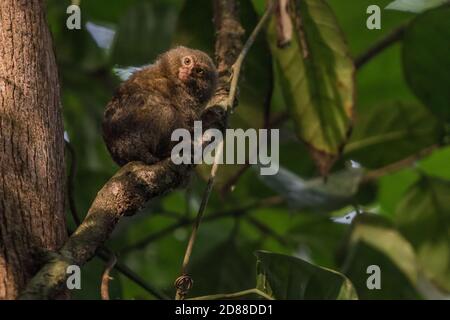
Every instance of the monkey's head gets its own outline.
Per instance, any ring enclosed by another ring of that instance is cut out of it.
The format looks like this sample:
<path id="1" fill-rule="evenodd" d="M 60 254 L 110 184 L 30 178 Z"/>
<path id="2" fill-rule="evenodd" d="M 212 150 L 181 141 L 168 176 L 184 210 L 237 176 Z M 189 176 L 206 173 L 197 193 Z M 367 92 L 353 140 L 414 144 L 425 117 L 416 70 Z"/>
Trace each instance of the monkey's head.
<path id="1" fill-rule="evenodd" d="M 180 46 L 170 50 L 161 56 L 161 61 L 165 68 L 170 74 L 171 78 L 175 79 L 180 84 L 186 87 L 188 92 L 202 103 L 206 103 L 212 96 L 216 88 L 218 75 L 216 68 L 211 58 L 204 52 Z"/>

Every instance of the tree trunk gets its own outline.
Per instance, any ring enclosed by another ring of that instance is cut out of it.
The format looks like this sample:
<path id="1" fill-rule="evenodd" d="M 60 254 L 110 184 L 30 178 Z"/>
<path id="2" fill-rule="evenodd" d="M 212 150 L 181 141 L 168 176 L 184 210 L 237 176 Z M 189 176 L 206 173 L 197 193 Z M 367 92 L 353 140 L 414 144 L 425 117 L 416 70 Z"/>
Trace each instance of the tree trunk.
<path id="1" fill-rule="evenodd" d="M 27 282 L 37 271 L 43 261 L 36 258 L 39 253 L 60 248 L 67 237 L 64 216 L 64 145 L 57 70 L 50 33 L 46 22 L 44 1 L 36 0 L 0 0 L 0 7 L 0 299 L 15 299 Z"/>

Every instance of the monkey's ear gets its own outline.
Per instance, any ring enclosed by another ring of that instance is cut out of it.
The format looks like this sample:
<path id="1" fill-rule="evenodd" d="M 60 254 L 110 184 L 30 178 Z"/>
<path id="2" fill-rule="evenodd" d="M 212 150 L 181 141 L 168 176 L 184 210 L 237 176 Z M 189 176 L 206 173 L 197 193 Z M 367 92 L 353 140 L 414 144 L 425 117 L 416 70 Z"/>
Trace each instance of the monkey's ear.
<path id="1" fill-rule="evenodd" d="M 143 69 L 144 68 L 148 66 L 146 64 L 145 66 L 135 67 L 131 66 L 122 68 L 118 67 L 114 67 L 113 70 L 114 74 L 120 79 L 123 81 L 125 81 L 127 80 L 136 72 Z"/>

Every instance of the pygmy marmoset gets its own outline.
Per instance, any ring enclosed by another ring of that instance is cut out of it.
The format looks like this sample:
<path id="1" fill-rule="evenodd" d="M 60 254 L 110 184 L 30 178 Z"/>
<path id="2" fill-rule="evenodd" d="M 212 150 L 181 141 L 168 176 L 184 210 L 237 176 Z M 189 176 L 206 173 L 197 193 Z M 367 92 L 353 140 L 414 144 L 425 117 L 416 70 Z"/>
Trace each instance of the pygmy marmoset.
<path id="1" fill-rule="evenodd" d="M 112 100 L 106 106 L 103 123 L 103 136 L 107 147 L 115 162 L 121 166 L 132 161 L 141 161 L 147 164 L 152 164 L 169 157 L 172 147 L 177 143 L 171 141 L 172 132 L 176 129 L 183 128 L 192 131 L 195 120 L 199 120 L 201 113 L 215 91 L 217 80 L 217 70 L 211 58 L 204 52 L 183 47 L 176 47 L 161 55 L 154 64 L 137 71 L 127 80 L 121 84 Z"/>

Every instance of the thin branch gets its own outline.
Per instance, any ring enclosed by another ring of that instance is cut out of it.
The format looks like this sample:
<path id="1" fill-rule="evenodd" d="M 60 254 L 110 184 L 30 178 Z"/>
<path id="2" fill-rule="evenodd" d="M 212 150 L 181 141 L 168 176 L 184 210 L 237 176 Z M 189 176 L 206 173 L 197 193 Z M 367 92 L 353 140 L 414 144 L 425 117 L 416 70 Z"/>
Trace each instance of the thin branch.
<path id="1" fill-rule="evenodd" d="M 385 37 L 371 47 L 364 53 L 362 55 L 355 59 L 355 65 L 356 69 L 359 69 L 379 54 L 389 47 L 402 39 L 408 24 L 404 24 L 395 29 Z"/>
<path id="2" fill-rule="evenodd" d="M 248 296 L 254 294 L 268 300 L 274 300 L 274 298 L 273 298 L 262 291 L 258 289 L 254 288 L 234 293 L 222 294 L 210 295 L 206 296 L 202 296 L 189 299 L 187 300 L 223 300 L 240 298 Z"/>
<path id="3" fill-rule="evenodd" d="M 183 300 L 191 288 L 193 283 L 192 279 L 188 275 L 188 266 L 199 227 L 207 205 L 213 187 L 219 164 L 219 159 L 223 156 L 224 140 L 222 139 L 217 147 L 214 161 L 208 181 L 190 238 L 187 246 L 182 265 L 181 272 L 181 276 L 177 278 L 175 282 L 176 292 L 176 300 Z M 231 82 L 227 101 L 226 102 L 226 121 L 228 118 L 229 114 L 234 107 L 235 103 L 238 83 L 243 62 L 259 33 L 268 20 L 274 9 L 274 2 L 270 1 L 266 11 L 251 34 L 231 67 Z M 237 16 L 237 3 L 233 1 L 218 0 L 216 4 L 216 16 L 222 22 L 227 20 L 222 18 L 225 16 L 236 26 L 237 35 L 233 37 L 236 41 L 236 46 L 239 47 L 239 40 L 242 29 Z M 223 31 L 225 26 L 219 24 L 218 29 L 218 34 Z M 217 45 L 222 49 L 227 46 Z M 231 30 L 225 30 L 227 33 Z M 220 35 L 217 40 L 220 41 Z"/>
<path id="4" fill-rule="evenodd" d="M 114 253 L 110 252 L 110 258 L 107 263 L 106 267 L 103 274 L 102 273 L 101 290 L 101 296 L 102 300 L 110 300 L 109 290 L 109 286 L 110 280 L 114 279 L 110 276 L 111 269 L 112 270 L 117 262 L 117 259 Z"/>
<path id="5" fill-rule="evenodd" d="M 169 300 L 170 298 L 166 295 L 160 292 L 152 286 L 145 281 L 128 267 L 119 261 L 117 261 L 113 268 L 148 292 L 150 294 L 158 299 L 163 300 Z M 99 250 L 96 255 L 101 259 L 106 262 L 107 262 L 109 258 L 109 254 L 103 250 Z"/>
<path id="6" fill-rule="evenodd" d="M 182 265 L 182 269 L 181 276 L 175 280 L 176 294 L 176 300 L 182 300 L 186 295 L 192 286 L 193 282 L 187 274 L 188 270 L 188 266 L 197 234 L 199 226 L 206 208 L 213 186 L 215 177 L 218 169 L 218 161 L 214 161 L 214 163 L 211 171 L 211 175 L 208 181 L 199 209 L 198 214 L 197 214 L 185 253 Z M 215 159 L 220 158 L 223 147 L 216 151 Z"/>
<path id="7" fill-rule="evenodd" d="M 210 222 L 229 217 L 239 217 L 248 213 L 253 210 L 263 207 L 270 207 L 280 205 L 284 203 L 284 199 L 278 195 L 273 197 L 266 198 L 247 204 L 247 205 L 229 210 L 222 211 L 214 213 L 206 217 L 202 221 L 203 223 Z M 194 218 L 192 219 L 183 219 L 178 222 L 168 226 L 155 233 L 154 233 L 135 243 L 120 250 L 120 255 L 127 254 L 132 251 L 144 248 L 150 243 L 170 234 L 180 228 L 192 225 L 197 220 Z"/>
<path id="8" fill-rule="evenodd" d="M 433 145 L 429 147 L 419 151 L 419 152 L 399 161 L 390 164 L 381 168 L 370 171 L 365 175 L 361 182 L 361 183 L 365 183 L 376 180 L 384 176 L 398 171 L 409 167 L 419 160 L 429 155 L 435 151 L 439 146 L 437 145 Z"/>
<path id="9" fill-rule="evenodd" d="M 187 187 L 185 191 L 185 206 L 186 204 L 184 215 L 186 217 L 190 217 L 192 212 L 192 206 L 191 204 L 193 196 L 192 183 L 192 181 Z"/>
<path id="10" fill-rule="evenodd" d="M 271 125 L 272 100 L 273 96 L 274 86 L 274 78 L 273 63 L 271 59 L 270 58 L 269 69 L 269 73 L 268 86 L 269 90 L 268 90 L 264 99 L 264 103 L 263 108 L 264 106 L 263 123 L 263 128 L 269 128 Z"/>
<path id="11" fill-rule="evenodd" d="M 260 221 L 251 216 L 247 216 L 245 220 L 246 220 L 250 223 L 256 228 L 263 234 L 272 238 L 278 242 L 282 245 L 288 247 L 290 246 L 289 242 L 268 226 Z"/>
<path id="12" fill-rule="evenodd" d="M 264 14 L 251 34 L 244 45 L 241 52 L 238 57 L 236 61 L 232 66 L 232 79 L 230 87 L 230 92 L 228 100 L 228 107 L 233 108 L 236 95 L 238 82 L 243 62 L 261 30 L 265 25 L 268 21 L 270 17 L 273 12 L 275 5 L 275 1 L 270 1 Z"/>
<path id="13" fill-rule="evenodd" d="M 287 46 L 291 43 L 293 32 L 293 28 L 292 21 L 291 17 L 289 13 L 289 0 L 277 0 L 277 4 L 275 18 L 276 16 L 277 43 L 278 47 L 283 48 Z"/>

